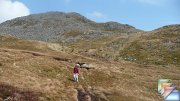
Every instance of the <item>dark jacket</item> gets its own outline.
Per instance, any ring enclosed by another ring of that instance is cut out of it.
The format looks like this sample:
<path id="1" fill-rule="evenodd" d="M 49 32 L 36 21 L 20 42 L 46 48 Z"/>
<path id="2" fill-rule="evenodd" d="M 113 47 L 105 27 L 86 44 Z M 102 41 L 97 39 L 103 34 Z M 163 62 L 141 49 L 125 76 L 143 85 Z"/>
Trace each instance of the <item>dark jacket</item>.
<path id="1" fill-rule="evenodd" d="M 78 73 L 79 75 L 79 70 L 77 66 L 75 66 L 73 72 L 74 73 Z"/>

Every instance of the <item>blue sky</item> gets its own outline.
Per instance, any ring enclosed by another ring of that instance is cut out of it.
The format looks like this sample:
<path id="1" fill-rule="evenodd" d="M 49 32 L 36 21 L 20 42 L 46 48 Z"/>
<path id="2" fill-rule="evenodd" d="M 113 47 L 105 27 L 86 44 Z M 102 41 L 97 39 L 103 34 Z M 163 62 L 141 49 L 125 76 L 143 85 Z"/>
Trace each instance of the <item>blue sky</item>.
<path id="1" fill-rule="evenodd" d="M 79 13 L 88 18 L 94 21 L 99 22 L 115 21 L 120 23 L 127 24 L 131 25 L 139 29 L 145 30 L 147 31 L 152 30 L 165 25 L 174 24 L 180 24 L 180 0 L 18 0 L 20 2 L 24 4 L 29 10 L 30 14 L 47 12 L 50 11 L 74 12 L 75 12 Z M 12 2 L 17 1 L 17 0 L 11 0 Z"/>

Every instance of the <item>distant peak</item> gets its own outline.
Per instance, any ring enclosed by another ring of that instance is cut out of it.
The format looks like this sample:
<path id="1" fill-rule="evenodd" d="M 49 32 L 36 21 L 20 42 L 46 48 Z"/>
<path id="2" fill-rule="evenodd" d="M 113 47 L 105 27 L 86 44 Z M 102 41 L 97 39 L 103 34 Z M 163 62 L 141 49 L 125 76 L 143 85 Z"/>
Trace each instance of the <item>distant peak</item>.
<path id="1" fill-rule="evenodd" d="M 179 29 L 180 28 L 180 24 L 171 24 L 173 25 L 169 25 L 163 26 L 159 28 L 155 29 L 156 30 L 161 30 L 164 29 L 162 30 L 171 29 Z"/>
<path id="2" fill-rule="evenodd" d="M 66 13 L 72 15 L 77 15 L 81 16 L 82 15 L 76 12 L 68 12 L 70 13 Z"/>

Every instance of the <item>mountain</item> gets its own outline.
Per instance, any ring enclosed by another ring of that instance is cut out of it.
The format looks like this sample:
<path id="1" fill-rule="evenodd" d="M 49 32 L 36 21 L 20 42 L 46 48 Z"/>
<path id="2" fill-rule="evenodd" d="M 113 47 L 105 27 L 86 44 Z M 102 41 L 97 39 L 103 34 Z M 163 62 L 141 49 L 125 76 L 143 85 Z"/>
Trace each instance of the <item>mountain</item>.
<path id="1" fill-rule="evenodd" d="M 46 13 L 38 14 L 33 14 L 28 16 L 16 18 L 12 20 L 10 20 L 0 24 L 0 32 L 5 34 L 9 34 L 16 37 L 24 39 L 38 40 L 50 42 L 72 42 L 81 39 L 86 39 L 90 40 L 99 38 L 105 36 L 109 36 L 117 34 L 121 34 L 125 33 L 127 34 L 136 33 L 140 31 L 129 25 L 125 24 L 121 24 L 116 22 L 98 23 L 92 21 L 79 14 L 74 12 L 70 13 L 56 12 L 50 12 Z"/>
<path id="2" fill-rule="evenodd" d="M 126 101 L 124 100 L 133 101 L 162 101 L 163 99 L 157 94 L 157 84 L 158 80 L 163 78 L 170 79 L 179 91 L 180 87 L 180 68 L 180 25 L 169 25 L 147 32 L 136 29 L 132 26 L 115 22 L 97 23 L 90 20 L 77 13 L 49 12 L 50 13 L 37 14 L 13 19 L 0 24 L 0 101 L 8 100 L 19 101 L 89 101 Z M 72 72 L 73 68 L 76 63 L 82 64 L 81 65 L 78 84 L 72 80 Z"/>
<path id="3" fill-rule="evenodd" d="M 74 12 L 70 13 L 56 12 L 47 12 L 49 13 L 35 14 L 23 17 L 13 19 L 0 24 L 0 29 L 1 35 L 9 35 L 17 37 L 21 39 L 28 39 L 42 41 L 58 43 L 61 50 L 94 58 L 111 61 L 117 61 L 126 60 L 144 64 L 175 65 L 179 65 L 179 33 L 180 33 L 179 29 L 179 25 L 173 25 L 165 26 L 161 28 L 148 32 L 146 32 L 136 29 L 130 25 L 117 23 L 118 22 L 97 23 L 90 20 L 79 14 Z"/>

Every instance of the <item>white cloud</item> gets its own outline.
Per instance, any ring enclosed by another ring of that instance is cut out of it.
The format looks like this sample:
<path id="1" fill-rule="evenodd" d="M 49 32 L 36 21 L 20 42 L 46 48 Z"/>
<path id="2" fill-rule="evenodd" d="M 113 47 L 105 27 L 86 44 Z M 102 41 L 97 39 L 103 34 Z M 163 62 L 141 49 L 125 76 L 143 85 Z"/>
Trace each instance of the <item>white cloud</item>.
<path id="1" fill-rule="evenodd" d="M 8 20 L 18 17 L 25 16 L 30 14 L 30 10 L 21 2 L 20 1 L 8 0 L 0 0 L 0 23 L 5 21 Z"/>
<path id="2" fill-rule="evenodd" d="M 100 12 L 96 11 L 93 12 L 88 14 L 88 16 L 95 18 L 104 18 L 106 16 Z"/>
<path id="3" fill-rule="evenodd" d="M 106 15 L 98 11 L 94 11 L 90 13 L 88 13 L 86 14 L 87 18 L 88 18 L 94 21 L 99 22 L 105 22 L 110 20 Z"/>

